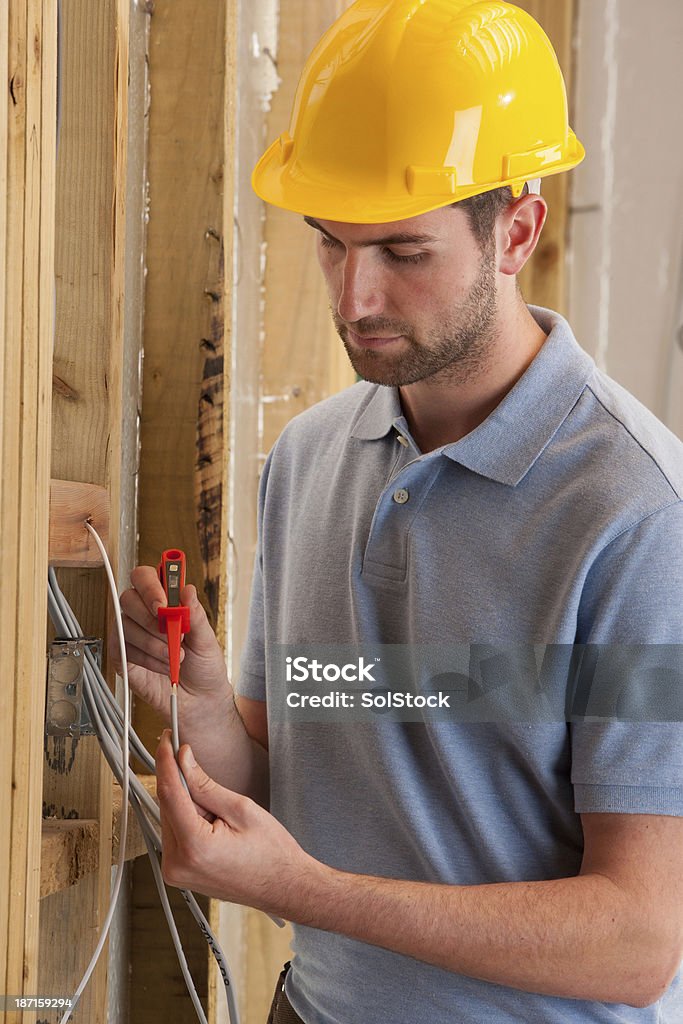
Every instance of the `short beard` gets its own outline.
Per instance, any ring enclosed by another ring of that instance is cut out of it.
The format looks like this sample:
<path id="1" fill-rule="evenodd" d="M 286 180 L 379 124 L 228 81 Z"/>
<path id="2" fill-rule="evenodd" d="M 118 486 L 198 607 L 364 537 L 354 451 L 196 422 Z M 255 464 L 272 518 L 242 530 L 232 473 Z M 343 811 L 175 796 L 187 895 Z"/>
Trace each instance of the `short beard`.
<path id="1" fill-rule="evenodd" d="M 353 328 L 366 337 L 372 337 L 373 333 L 405 337 L 409 347 L 400 357 L 387 355 L 381 350 L 360 350 L 349 343 L 346 325 L 335 311 L 331 310 L 335 325 L 356 373 L 367 381 L 387 386 L 403 386 L 426 380 L 435 385 L 461 384 L 480 376 L 488 364 L 495 342 L 495 325 L 497 309 L 495 245 L 483 248 L 478 276 L 459 308 L 428 334 L 424 342 L 418 342 L 409 324 L 378 317 L 368 317 L 354 323 Z"/>

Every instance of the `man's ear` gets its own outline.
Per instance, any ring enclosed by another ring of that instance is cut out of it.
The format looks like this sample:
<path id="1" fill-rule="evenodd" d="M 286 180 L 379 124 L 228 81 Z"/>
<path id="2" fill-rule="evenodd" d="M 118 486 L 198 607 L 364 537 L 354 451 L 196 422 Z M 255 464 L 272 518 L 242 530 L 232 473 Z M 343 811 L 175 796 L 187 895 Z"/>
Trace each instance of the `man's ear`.
<path id="1" fill-rule="evenodd" d="M 548 207 L 544 198 L 539 195 L 524 195 L 514 202 L 499 215 L 496 224 L 499 258 L 499 272 L 508 275 L 518 275 L 535 250 L 547 216 Z"/>

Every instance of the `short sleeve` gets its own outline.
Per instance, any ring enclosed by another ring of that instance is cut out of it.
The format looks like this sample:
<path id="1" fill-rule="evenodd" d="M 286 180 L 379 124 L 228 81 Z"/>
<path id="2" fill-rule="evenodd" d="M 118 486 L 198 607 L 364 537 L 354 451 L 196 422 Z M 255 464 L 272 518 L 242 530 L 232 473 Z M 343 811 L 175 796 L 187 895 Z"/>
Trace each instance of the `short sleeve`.
<path id="1" fill-rule="evenodd" d="M 683 502 L 678 501 L 654 513 L 614 539 L 597 557 L 584 585 L 576 637 L 580 644 L 599 645 L 614 653 L 614 663 L 621 665 L 624 674 L 632 673 L 633 678 L 623 679 L 625 691 L 635 694 L 645 690 L 644 665 L 648 658 L 623 656 L 627 649 L 646 651 L 648 645 L 661 645 L 663 660 L 676 668 L 666 676 L 666 686 L 682 687 L 681 654 L 683 650 Z M 654 702 L 650 710 L 641 702 L 638 720 L 590 720 L 590 715 L 571 721 L 572 771 L 576 812 L 646 813 L 683 816 L 683 724 L 679 713 L 668 719 L 662 710 L 666 702 Z M 668 694 L 667 707 L 682 707 L 683 694 Z"/>

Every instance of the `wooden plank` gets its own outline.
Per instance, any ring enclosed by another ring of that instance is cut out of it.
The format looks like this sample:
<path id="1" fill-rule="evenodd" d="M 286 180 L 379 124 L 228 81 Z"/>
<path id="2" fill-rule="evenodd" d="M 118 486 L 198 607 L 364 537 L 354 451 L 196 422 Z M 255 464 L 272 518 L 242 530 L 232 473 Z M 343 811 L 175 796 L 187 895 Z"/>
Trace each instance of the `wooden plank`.
<path id="1" fill-rule="evenodd" d="M 263 436 L 260 450 L 268 452 L 288 421 L 297 413 L 355 381 L 355 374 L 332 323 L 327 292 L 316 254 L 316 233 L 303 223 L 302 218 L 275 207 L 268 207 L 266 215 L 265 241 L 267 254 L 265 278 L 265 341 L 262 366 L 262 396 Z M 314 9 L 303 0 L 282 0 L 280 5 L 277 68 L 280 85 L 273 97 L 267 123 L 266 138 L 275 138 L 288 124 L 296 87 L 305 60 L 319 38 L 346 5 L 330 0 L 316 4 Z"/>
<path id="2" fill-rule="evenodd" d="M 542 179 L 542 193 L 549 205 L 548 217 L 538 247 L 527 266 L 519 277 L 520 286 L 527 302 L 547 307 L 567 315 L 566 259 L 570 174 L 564 173 Z M 517 0 L 518 5 L 535 17 L 547 33 L 557 54 L 565 78 L 571 111 L 572 84 L 573 72 L 572 41 L 575 13 L 575 0 Z"/>
<path id="3" fill-rule="evenodd" d="M 22 519 L 27 511 L 34 510 L 38 523 L 31 529 L 23 522 L 24 546 L 33 546 L 33 563 L 24 565 L 24 574 L 33 569 L 32 579 L 22 576 L 23 601 L 19 602 L 19 623 L 32 623 L 34 658 L 24 660 L 18 679 L 22 697 L 16 709 L 18 714 L 14 732 L 17 749 L 30 751 L 29 798 L 26 810 L 30 820 L 29 831 L 28 870 L 25 876 L 25 893 L 32 901 L 39 890 L 40 876 L 40 837 L 34 822 L 41 800 L 41 771 L 44 724 L 44 697 L 42 687 L 35 685 L 36 679 L 45 680 L 42 638 L 46 632 L 45 569 L 48 547 L 45 514 L 49 515 L 48 483 L 50 474 L 51 422 L 51 380 L 54 337 L 55 212 L 56 208 L 56 125 L 58 49 L 57 0 L 31 0 L 28 6 L 28 38 L 36 84 L 40 83 L 40 98 L 36 95 L 34 125 L 40 125 L 37 144 L 34 126 L 28 136 L 27 155 L 31 150 L 36 164 L 40 161 L 40 185 L 33 190 L 31 216 L 35 226 L 34 239 L 35 252 L 30 270 L 24 269 L 24 310 L 30 309 L 37 283 L 39 297 L 32 325 L 38 340 L 33 368 L 25 367 L 23 381 L 23 410 L 28 410 L 32 401 L 36 444 L 35 453 L 22 451 L 22 474 L 29 487 L 23 484 Z M 39 978 L 39 914 L 30 907 L 25 918 L 30 941 L 25 942 L 23 975 L 26 979 L 26 961 L 31 961 L 33 978 Z M 15 772 L 26 771 L 23 753 L 15 762 Z M 34 1014 L 23 1014 L 21 1019 L 35 1021 Z M 27 433 L 23 430 L 22 445 L 26 443 Z M 26 225 L 25 239 L 30 235 Z M 20 794 L 15 789 L 15 802 Z"/>
<path id="4" fill-rule="evenodd" d="M 151 21 L 150 72 L 152 102 L 149 121 L 149 176 L 152 212 L 148 226 L 143 387 L 139 487 L 139 561 L 155 565 L 162 550 L 172 546 L 183 548 L 187 557 L 187 579 L 194 583 L 212 621 L 216 626 L 225 603 L 225 572 L 220 569 L 225 545 L 224 491 L 227 473 L 225 417 L 229 375 L 224 358 L 224 270 L 226 255 L 223 226 L 223 197 L 225 162 L 222 140 L 225 0 L 194 0 L 180 5 L 168 2 L 156 3 Z M 136 705 L 136 728 L 148 746 L 154 746 L 163 724 L 145 705 Z"/>
<path id="5" fill-rule="evenodd" d="M 189 579 L 195 582 L 215 623 L 221 601 L 221 581 L 215 555 L 220 538 L 222 489 L 224 484 L 223 420 L 227 380 L 223 356 L 224 284 L 223 190 L 225 168 L 222 137 L 224 54 L 223 49 L 225 0 L 193 0 L 180 4 L 157 1 L 151 21 L 150 72 L 152 101 L 149 122 L 149 171 L 151 210 L 147 242 L 147 265 L 139 511 L 140 559 L 155 565 L 161 551 L 173 545 L 186 550 Z"/>
<path id="6" fill-rule="evenodd" d="M 73 886 L 86 875 L 96 872 L 99 864 L 99 849 L 100 835 L 99 822 L 94 819 L 45 819 L 42 824 L 41 847 L 41 876 L 40 899 Z"/>
<path id="7" fill-rule="evenodd" d="M 162 550 L 175 545 L 186 551 L 188 580 L 194 583 L 220 638 L 223 634 L 226 597 L 228 399 L 230 358 L 225 359 L 225 322 L 230 320 L 230 296 L 226 296 L 225 267 L 232 268 L 231 154 L 226 153 L 223 131 L 226 17 L 237 18 L 237 7 L 224 0 L 189 0 L 182 4 L 157 0 L 150 21 L 150 95 L 148 176 L 151 202 L 147 235 L 144 360 L 139 487 L 139 562 L 155 565 Z M 167 933 L 147 866 L 136 863 L 133 874 L 131 1021 L 195 1020 Z M 154 749 L 163 723 L 141 702 L 136 702 L 135 727 L 148 748 Z M 207 952 L 199 931 L 191 925 L 187 934 L 189 956 L 195 959 L 199 991 L 207 994 Z"/>
<path id="8" fill-rule="evenodd" d="M 214 569 L 218 574 L 221 584 L 215 618 L 216 633 L 222 646 L 227 643 L 229 614 L 228 577 L 228 564 L 230 556 L 230 461 L 231 416 L 232 412 L 230 390 L 233 363 L 234 339 L 233 331 L 234 289 L 233 273 L 236 182 L 236 163 L 238 100 L 238 15 L 242 17 L 239 3 L 225 2 L 223 42 L 224 67 L 222 123 L 223 181 L 222 209 L 223 267 L 229 268 L 227 274 L 223 269 L 223 396 L 221 434 L 216 439 L 222 449 L 216 453 L 224 470 L 222 485 L 220 517 L 220 549 L 214 554 L 217 559 Z M 227 1019 L 224 984 L 214 957 L 209 955 L 207 978 L 207 1017 L 210 1024 L 214 1024 Z M 214 934 L 218 937 L 220 909 L 223 905 L 218 900 L 208 900 L 207 916 Z"/>
<path id="9" fill-rule="evenodd" d="M 99 821 L 92 819 L 66 819 L 48 818 L 42 822 L 41 850 L 40 897 L 45 897 L 73 886 L 88 874 L 95 872 L 99 868 L 100 834 Z M 147 853 L 146 845 L 136 817 L 131 810 L 129 814 L 126 848 L 126 860 L 132 860 Z M 115 783 L 113 797 L 111 864 L 118 863 L 122 805 L 122 792 L 120 787 Z M 151 775 L 139 777 L 149 794 L 156 798 L 156 776 Z"/>
<path id="10" fill-rule="evenodd" d="M 49 557 L 49 564 L 54 567 L 97 567 L 103 564 L 100 552 L 91 533 L 86 529 L 85 520 L 89 521 L 97 531 L 106 548 L 109 543 L 110 494 L 108 490 L 101 486 L 79 482 L 52 480 L 50 486 Z"/>
<path id="11" fill-rule="evenodd" d="M 23 553 L 19 547 L 21 509 L 19 452 L 22 424 L 20 399 L 22 370 L 21 345 L 4 345 L 2 510 L 3 524 L 3 543 L 0 549 L 1 579 L 0 585 L 1 619 L 8 677 L 13 685 L 4 696 L 3 723 L 13 723 L 19 702 L 18 613 L 18 593 Z M 14 257 L 7 260 L 5 271 L 7 288 L 5 338 L 23 338 L 23 260 L 26 192 L 26 138 L 28 134 L 26 103 L 27 66 L 27 12 L 25 3 L 14 3 L 8 11 L 8 76 L 11 105 L 8 105 L 7 229 L 5 253 Z M 2 893 L 4 963 L 6 974 L 4 992 L 24 991 L 19 968 L 19 957 L 23 961 L 25 946 L 32 943 L 31 928 L 27 936 L 23 925 L 24 908 L 12 899 L 17 863 L 28 856 L 29 839 L 25 822 L 18 812 L 16 824 L 13 817 L 13 798 L 16 785 L 14 735 L 9 731 L 4 749 L 2 804 L 3 818 L 11 823 L 6 836 Z M 12 931 L 12 918 L 18 912 L 20 924 L 18 934 Z M 28 971 L 35 977 L 29 955 L 27 962 Z"/>
<path id="12" fill-rule="evenodd" d="M 5 826 L 0 843 L 0 950 L 3 992 L 13 995 L 35 991 L 37 972 L 40 817 L 40 777 L 43 694 L 35 681 L 44 677 L 45 586 L 44 573 L 47 556 L 50 423 L 50 378 L 53 323 L 56 31 L 56 4 L 47 0 L 11 0 L 0 15 L 0 64 L 8 92 L 6 110 L 0 118 L 0 223 L 1 365 L 0 466 L 0 621 L 5 691 L 0 699 L 0 809 Z M 27 1015 L 7 1013 L 7 1021 L 28 1019 Z"/>
<path id="13" fill-rule="evenodd" d="M 17 356 L 16 346 L 7 347 L 5 340 L 11 331 L 13 337 L 21 337 L 21 308 L 20 301 L 21 275 L 19 261 L 7 259 L 8 251 L 12 252 L 20 237 L 23 202 L 23 146 L 18 144 L 24 127 L 15 125 L 14 78 L 19 61 L 20 44 L 10 37 L 11 31 L 16 34 L 17 4 L 0 10 L 0 80 L 7 83 L 6 101 L 0 102 L 0 248 L 0 345 L 2 356 L 0 360 L 0 457 L 2 461 L 0 480 L 0 520 L 3 536 L 15 537 L 17 525 L 18 464 L 13 454 L 19 428 L 17 411 L 12 399 L 20 370 L 15 363 Z M 0 637 L 5 648 L 4 666 L 8 680 L 14 680 L 15 660 L 16 605 L 14 587 L 18 572 L 16 545 L 4 543 L 0 548 Z M 13 738 L 7 724 L 14 720 L 15 685 L 0 687 L 0 807 L 4 820 L 11 820 L 11 809 Z M 0 965 L 0 983 L 7 993 L 7 975 L 9 924 L 9 879 L 12 830 L 10 825 L 0 842 Z"/>
<path id="14" fill-rule="evenodd" d="M 147 849 L 135 814 L 130 810 L 128 821 L 128 833 L 126 845 L 126 859 L 133 859 L 146 853 Z M 122 804 L 122 791 L 119 785 L 115 783 L 113 793 L 112 833 L 113 839 L 111 861 L 113 865 L 117 862 L 119 851 Z M 139 779 L 150 796 L 156 800 L 156 775 L 140 775 Z"/>
<path id="15" fill-rule="evenodd" d="M 54 359 L 53 476 L 60 479 L 90 481 L 108 489 L 114 511 L 107 545 L 113 565 L 117 562 L 121 443 L 121 378 L 124 227 L 123 204 L 125 196 L 128 3 L 123 0 L 105 0 L 94 5 L 86 0 L 73 0 L 61 6 L 61 104 L 57 170 L 56 335 Z M 41 901 L 40 967 L 38 983 L 43 991 L 75 989 L 95 945 L 109 902 L 111 879 L 108 867 L 84 878 L 67 892 L 54 894 Z M 67 739 L 49 737 L 45 743 L 44 811 L 99 820 L 100 865 L 108 864 L 111 851 L 111 776 L 94 737 Z M 86 634 L 105 637 L 107 627 L 107 585 L 102 571 L 61 569 L 60 583 Z M 82 1019 L 104 1024 L 106 1017 L 107 952 L 105 948 L 79 1008 Z M 78 940 L 66 950 L 59 936 L 77 935 Z"/>

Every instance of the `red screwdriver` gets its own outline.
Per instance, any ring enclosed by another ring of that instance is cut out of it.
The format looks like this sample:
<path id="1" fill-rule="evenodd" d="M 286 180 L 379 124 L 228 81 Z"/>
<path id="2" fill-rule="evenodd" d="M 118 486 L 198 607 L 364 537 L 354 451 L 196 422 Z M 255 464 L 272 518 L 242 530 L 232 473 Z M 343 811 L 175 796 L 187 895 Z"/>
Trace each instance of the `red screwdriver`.
<path id="1" fill-rule="evenodd" d="M 173 751 L 177 759 L 179 746 L 178 705 L 177 698 L 180 667 L 180 656 L 182 636 L 190 630 L 190 608 L 181 604 L 180 594 L 185 582 L 185 554 L 177 549 L 169 549 L 163 552 L 158 568 L 159 577 L 167 599 L 167 606 L 158 608 L 159 630 L 167 634 L 169 658 L 169 677 L 172 685 L 170 702 Z M 186 781 L 179 766 L 180 776 L 185 789 L 189 791 Z"/>
<path id="2" fill-rule="evenodd" d="M 180 593 L 185 584 L 185 554 L 177 549 L 169 549 L 163 552 L 158 568 L 159 577 L 167 598 L 167 606 L 158 608 L 159 630 L 167 634 L 169 657 L 169 675 L 171 683 L 175 686 L 179 683 L 181 641 L 184 634 L 190 631 L 190 608 L 181 604 Z"/>

